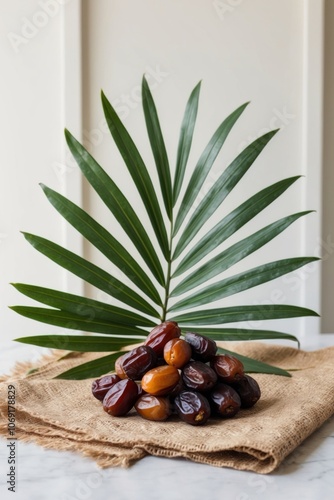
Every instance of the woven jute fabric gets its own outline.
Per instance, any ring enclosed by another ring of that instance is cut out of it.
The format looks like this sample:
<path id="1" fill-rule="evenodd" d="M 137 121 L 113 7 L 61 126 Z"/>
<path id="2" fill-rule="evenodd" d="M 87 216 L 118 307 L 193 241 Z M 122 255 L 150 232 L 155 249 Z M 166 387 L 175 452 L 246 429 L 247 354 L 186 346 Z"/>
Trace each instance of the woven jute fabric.
<path id="1" fill-rule="evenodd" d="M 70 381 L 52 378 L 62 372 L 84 362 L 100 357 L 102 354 L 72 354 L 59 359 L 59 351 L 43 359 L 38 370 L 27 376 L 27 365 L 18 365 L 11 375 L 2 378 L 0 404 L 1 421 L 0 434 L 7 436 L 7 390 L 8 384 L 14 384 L 16 391 L 16 433 L 18 440 L 33 441 L 43 446 L 59 450 L 74 450 L 92 458 L 102 467 L 117 466 L 127 467 L 148 454 L 169 457 L 183 457 L 196 462 L 264 473 L 271 472 L 308 436 L 334 413 L 334 347 L 308 352 L 284 346 L 275 346 L 257 342 L 234 343 L 230 342 L 221 345 L 242 354 L 291 371 L 292 378 L 273 375 L 253 374 L 261 387 L 262 397 L 253 408 L 241 410 L 233 419 L 211 418 L 206 425 L 194 427 L 180 421 L 176 416 L 165 422 L 152 422 L 143 419 L 132 410 L 126 417 L 112 417 L 103 411 L 102 404 L 91 395 L 92 380 Z"/>

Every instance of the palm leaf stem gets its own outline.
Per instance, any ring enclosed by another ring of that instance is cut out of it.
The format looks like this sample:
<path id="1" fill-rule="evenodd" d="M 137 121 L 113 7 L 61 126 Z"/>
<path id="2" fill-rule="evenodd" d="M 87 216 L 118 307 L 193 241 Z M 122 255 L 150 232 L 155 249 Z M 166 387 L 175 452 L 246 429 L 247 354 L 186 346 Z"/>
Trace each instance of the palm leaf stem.
<path id="1" fill-rule="evenodd" d="M 168 309 L 168 304 L 170 296 L 170 288 L 172 276 L 172 267 L 173 259 L 172 257 L 173 251 L 172 247 L 173 243 L 173 232 L 174 228 L 173 219 L 173 210 L 171 214 L 170 227 L 170 231 L 168 244 L 169 246 L 169 254 L 167 262 L 167 268 L 165 290 L 165 296 L 162 308 L 161 322 L 165 322 Z"/>

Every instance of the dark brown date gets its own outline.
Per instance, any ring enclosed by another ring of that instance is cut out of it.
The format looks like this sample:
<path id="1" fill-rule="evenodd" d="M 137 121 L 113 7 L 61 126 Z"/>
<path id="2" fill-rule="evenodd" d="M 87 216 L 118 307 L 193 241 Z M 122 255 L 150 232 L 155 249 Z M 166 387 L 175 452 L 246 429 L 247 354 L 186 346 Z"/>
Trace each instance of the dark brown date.
<path id="1" fill-rule="evenodd" d="M 158 325 L 151 331 L 146 340 L 144 344 L 152 348 L 160 358 L 163 356 L 163 350 L 166 343 L 173 338 L 177 338 L 181 336 L 181 331 L 177 323 L 172 321 L 167 321 Z"/>
<path id="2" fill-rule="evenodd" d="M 92 382 L 92 393 L 95 398 L 101 401 L 102 401 L 104 397 L 109 390 L 113 385 L 121 380 L 116 374 L 111 374 L 113 375 L 108 375 L 104 376 Z"/>
<path id="3" fill-rule="evenodd" d="M 190 332 L 185 333 L 185 340 L 191 345 L 192 351 L 192 357 L 196 360 L 207 362 L 216 354 L 217 350 L 217 346 L 215 341 L 205 336 L 200 335 L 196 333 Z"/>
<path id="4" fill-rule="evenodd" d="M 245 408 L 249 408 L 253 406 L 261 397 L 261 393 L 260 388 L 257 382 L 254 378 L 250 376 L 245 374 L 243 378 L 237 382 L 231 385 L 236 391 L 238 393 L 241 400 L 241 407 Z"/>
<path id="5" fill-rule="evenodd" d="M 157 356 L 153 349 L 148 346 L 140 346 L 133 349 L 122 356 L 122 368 L 127 377 L 128 378 L 134 380 L 140 380 L 146 372 L 153 368 L 157 365 Z"/>
<path id="6" fill-rule="evenodd" d="M 209 390 L 214 386 L 217 381 L 217 375 L 214 370 L 204 363 L 200 361 L 194 361 L 189 363 L 183 368 L 182 373 L 182 378 L 184 383 L 188 388 L 196 390 L 201 392 Z"/>
<path id="7" fill-rule="evenodd" d="M 150 394 L 158 396 L 166 395 L 172 391 L 174 387 L 179 383 L 180 377 L 178 370 L 174 367 L 169 365 L 164 365 L 152 369 L 145 374 L 142 379 L 142 387 L 144 391 Z"/>
<path id="8" fill-rule="evenodd" d="M 171 404 L 167 397 L 159 397 L 152 395 L 148 394 L 144 394 L 137 400 L 135 404 L 135 408 L 138 414 L 144 418 L 149 420 L 158 421 L 163 421 L 167 419 L 172 413 Z"/>
<path id="9" fill-rule="evenodd" d="M 182 391 L 182 392 L 174 398 L 174 402 L 175 408 L 178 415 L 183 421 L 189 424 L 194 426 L 201 425 L 205 424 L 210 416 L 211 412 L 210 405 L 207 399 L 201 394 L 194 391 L 186 391 Z"/>
<path id="10" fill-rule="evenodd" d="M 166 363 L 177 368 L 181 368 L 187 363 L 188 363 L 192 355 L 192 352 L 190 344 L 184 340 L 179 338 L 174 338 L 169 341 L 165 344 L 163 353 Z"/>
<path id="11" fill-rule="evenodd" d="M 209 400 L 213 409 L 215 413 L 222 417 L 228 418 L 232 417 L 239 411 L 241 406 L 241 402 L 240 398 L 238 394 L 232 387 L 222 383 L 219 383 L 209 394 Z"/>
<path id="12" fill-rule="evenodd" d="M 136 382 L 129 379 L 125 379 L 118 382 L 108 391 L 103 400 L 103 409 L 109 414 L 113 416 L 122 416 L 129 412 L 138 398 L 138 388 Z"/>
<path id="13" fill-rule="evenodd" d="M 241 361 L 234 357 L 228 354 L 222 354 L 213 357 L 210 362 L 211 367 L 214 369 L 218 376 L 221 381 L 228 384 L 236 382 L 243 378 L 244 374 L 244 367 Z"/>

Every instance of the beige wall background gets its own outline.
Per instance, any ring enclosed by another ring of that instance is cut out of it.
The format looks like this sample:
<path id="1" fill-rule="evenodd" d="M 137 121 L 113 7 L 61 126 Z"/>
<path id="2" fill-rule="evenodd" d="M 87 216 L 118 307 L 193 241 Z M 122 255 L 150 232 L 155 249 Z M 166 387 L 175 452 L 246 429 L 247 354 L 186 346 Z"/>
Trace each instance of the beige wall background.
<path id="1" fill-rule="evenodd" d="M 281 178 L 301 173 L 306 174 L 304 161 L 305 119 L 305 11 L 307 4 L 317 8 L 323 0 L 188 0 L 163 2 L 159 0 L 11 0 L 0 0 L 0 21 L 2 76 L 0 86 L 3 113 L 0 122 L 2 145 L 0 213 L 0 297 L 1 303 L 0 330 L 5 338 L 53 332 L 52 328 L 15 315 L 7 306 L 17 304 L 36 305 L 13 290 L 9 282 L 23 282 L 76 292 L 81 285 L 65 276 L 57 266 L 31 248 L 21 235 L 20 230 L 36 233 L 80 252 L 80 245 L 73 230 L 64 226 L 58 215 L 47 202 L 38 185 L 41 181 L 79 203 L 82 184 L 76 168 L 64 151 L 63 127 L 67 127 L 84 140 L 87 146 L 119 184 L 136 199 L 137 193 L 125 174 L 111 138 L 103 129 L 103 116 L 100 100 L 101 87 L 117 106 L 145 158 L 151 165 L 151 154 L 145 130 L 139 88 L 143 71 L 149 74 L 172 163 L 175 159 L 178 131 L 187 97 L 196 83 L 203 78 L 197 134 L 191 161 L 195 162 L 212 132 L 225 116 L 243 102 L 251 100 L 252 104 L 238 123 L 213 170 L 214 179 L 244 145 L 266 128 L 281 127 L 280 133 L 258 160 L 254 169 L 241 185 L 237 195 L 226 203 L 226 210 L 233 208 L 240 199 Z M 319 207 L 318 213 L 309 216 L 305 225 L 297 222 L 276 240 L 257 253 L 256 259 L 243 263 L 249 267 L 267 261 L 294 255 L 322 253 L 324 262 L 315 271 L 272 283 L 233 298 L 243 303 L 265 303 L 279 293 L 285 302 L 320 310 L 323 319 L 293 320 L 284 324 L 260 326 L 299 334 L 334 331 L 334 309 L 332 303 L 334 275 L 334 203 L 333 199 L 334 129 L 334 0 L 325 0 L 324 104 L 323 165 L 316 163 L 311 173 L 297 183 L 252 226 L 240 233 L 240 238 L 274 220 L 296 211 Z M 83 183 L 83 206 L 122 240 L 127 240 L 103 206 L 87 186 Z M 86 244 L 83 252 L 98 264 L 106 264 L 98 253 Z M 80 79 L 80 84 L 69 86 L 63 72 L 70 74 L 72 69 Z M 74 15 L 70 25 L 64 38 L 64 19 Z M 92 289 L 86 289 L 87 293 L 100 299 L 108 299 Z M 81 45 L 72 43 L 79 29 L 82 33 Z M 323 174 L 322 197 L 318 192 L 317 184 Z M 146 216 L 138 199 L 138 210 L 144 221 Z M 305 244 L 305 229 L 312 235 Z M 318 126 L 313 135 L 321 133 Z M 319 290 L 321 273 L 321 303 Z"/>

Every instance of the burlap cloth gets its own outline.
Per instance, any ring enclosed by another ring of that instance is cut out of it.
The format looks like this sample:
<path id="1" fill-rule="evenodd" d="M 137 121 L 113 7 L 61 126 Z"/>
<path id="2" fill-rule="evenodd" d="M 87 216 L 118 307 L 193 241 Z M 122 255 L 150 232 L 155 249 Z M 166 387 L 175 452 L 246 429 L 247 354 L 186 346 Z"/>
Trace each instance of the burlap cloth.
<path id="1" fill-rule="evenodd" d="M 77 381 L 55 380 L 51 378 L 78 364 L 101 356 L 101 354 L 74 354 L 58 361 L 59 351 L 43 361 L 37 372 L 25 376 L 28 366 L 18 365 L 12 375 L 2 378 L 0 403 L 1 421 L 0 434 L 7 436 L 7 383 L 15 384 L 16 391 L 16 427 L 18 440 L 33 441 L 43 446 L 59 450 L 74 450 L 92 458 L 102 467 L 115 466 L 126 467 L 149 454 L 168 457 L 183 457 L 194 461 L 221 467 L 225 466 L 237 469 L 268 473 L 274 470 L 290 452 L 334 413 L 334 347 L 311 352 L 299 351 L 293 348 L 255 342 L 235 343 L 220 343 L 227 348 L 288 370 L 292 370 L 292 378 L 273 375 L 258 374 L 254 375 L 261 387 L 262 397 L 253 408 L 241 411 L 232 419 L 210 419 L 206 425 L 194 427 L 182 422 L 175 417 L 163 423 L 146 421 L 133 412 L 124 417 L 112 417 L 103 411 L 101 403 L 91 395 L 91 380 Z"/>

